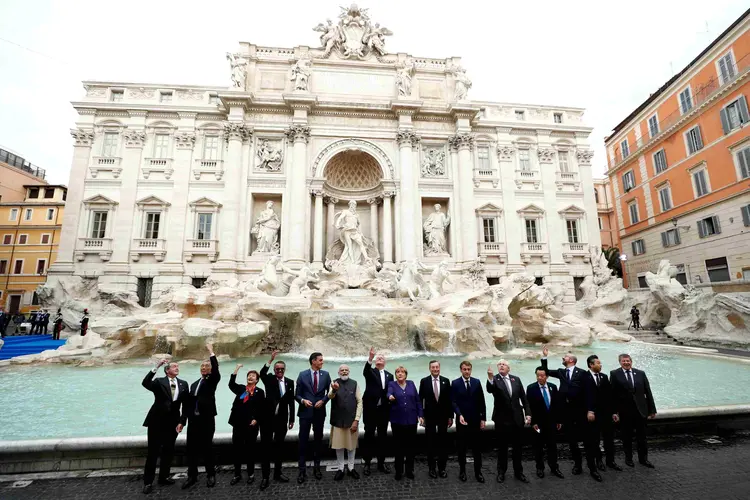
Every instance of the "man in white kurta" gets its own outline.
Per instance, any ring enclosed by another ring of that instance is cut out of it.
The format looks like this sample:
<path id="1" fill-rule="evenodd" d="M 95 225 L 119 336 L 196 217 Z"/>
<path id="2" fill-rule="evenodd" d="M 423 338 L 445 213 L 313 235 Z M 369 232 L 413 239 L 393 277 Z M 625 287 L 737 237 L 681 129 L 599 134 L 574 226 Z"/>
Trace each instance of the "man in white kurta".
<path id="1" fill-rule="evenodd" d="M 331 415 L 330 419 L 331 427 L 330 443 L 332 448 L 336 450 L 338 467 L 334 479 L 340 481 L 346 474 L 355 479 L 359 479 L 359 475 L 354 467 L 355 453 L 358 443 L 358 425 L 362 412 L 362 397 L 361 392 L 356 381 L 349 378 L 350 369 L 348 365 L 341 365 L 338 371 L 339 377 L 332 384 L 328 396 L 331 400 Z M 348 464 L 345 465 L 345 449 L 347 453 Z"/>

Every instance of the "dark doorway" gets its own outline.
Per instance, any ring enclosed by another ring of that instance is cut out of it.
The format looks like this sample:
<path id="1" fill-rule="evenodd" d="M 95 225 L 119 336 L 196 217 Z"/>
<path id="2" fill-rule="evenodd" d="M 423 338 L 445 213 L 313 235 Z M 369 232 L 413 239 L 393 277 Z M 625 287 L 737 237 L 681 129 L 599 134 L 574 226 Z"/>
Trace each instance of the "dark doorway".
<path id="1" fill-rule="evenodd" d="M 500 283 L 500 281 L 498 277 L 487 277 L 487 281 L 490 286 L 495 285 L 499 285 Z"/>
<path id="2" fill-rule="evenodd" d="M 152 294 L 153 278 L 138 278 L 138 285 L 137 292 L 139 305 L 143 307 L 150 307 Z"/>
<path id="3" fill-rule="evenodd" d="M 542 286 L 544 283 L 544 278 L 542 277 L 536 277 L 535 280 L 535 285 L 540 286 Z"/>
<path id="4" fill-rule="evenodd" d="M 581 288 L 581 286 L 584 280 L 584 278 L 580 277 L 575 277 L 573 278 L 574 282 L 575 300 L 578 301 L 582 299 L 583 297 L 583 292 Z"/>
<path id="5" fill-rule="evenodd" d="M 19 295 L 11 295 L 10 298 L 9 307 L 9 311 L 11 314 L 15 314 L 19 312 L 21 301 L 21 296 Z"/>
<path id="6" fill-rule="evenodd" d="M 201 288 L 205 285 L 207 278 L 192 278 L 192 285 L 196 288 Z"/>

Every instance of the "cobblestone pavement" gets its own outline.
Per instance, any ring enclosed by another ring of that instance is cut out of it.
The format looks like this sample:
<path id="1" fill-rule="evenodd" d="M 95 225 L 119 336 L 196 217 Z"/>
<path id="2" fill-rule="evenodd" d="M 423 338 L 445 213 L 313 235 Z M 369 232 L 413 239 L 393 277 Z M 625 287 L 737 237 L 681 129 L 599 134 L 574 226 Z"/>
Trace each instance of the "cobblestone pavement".
<path id="1" fill-rule="evenodd" d="M 140 474 L 124 471 L 119 475 L 66 479 L 34 479 L 27 485 L 11 483 L 8 477 L 0 478 L 0 498 L 6 500 L 37 499 L 124 499 L 131 498 L 186 499 L 209 498 L 218 500 L 241 497 L 301 500 L 311 498 L 327 500 L 340 499 L 433 499 L 442 498 L 474 500 L 487 498 L 520 499 L 559 499 L 564 497 L 642 500 L 649 499 L 747 499 L 750 483 L 747 465 L 750 461 L 750 436 L 741 436 L 707 443 L 708 436 L 687 436 L 653 444 L 649 458 L 657 469 L 650 470 L 636 464 L 635 468 L 625 467 L 618 449 L 618 462 L 626 469 L 622 472 L 606 471 L 603 483 L 597 483 L 586 474 L 575 476 L 570 475 L 571 465 L 564 455 L 560 465 L 566 479 L 547 476 L 543 479 L 536 478 L 532 457 L 525 456 L 524 467 L 531 484 L 522 484 L 508 474 L 505 484 L 496 484 L 495 457 L 486 454 L 484 469 L 486 484 L 478 484 L 470 473 L 468 483 L 458 481 L 458 465 L 453 461 L 449 462 L 447 479 L 429 479 L 424 461 L 418 461 L 415 480 L 394 481 L 393 475 L 374 474 L 356 481 L 347 477 L 342 482 L 333 482 L 333 472 L 325 472 L 322 481 L 317 481 L 310 475 L 307 483 L 301 486 L 296 483 L 296 470 L 291 468 L 284 471 L 293 480 L 287 484 L 272 483 L 262 494 L 258 489 L 260 474 L 256 473 L 256 484 L 247 487 L 244 482 L 230 487 L 231 472 L 224 470 L 218 473 L 216 487 L 209 490 L 205 485 L 205 475 L 201 474 L 199 483 L 187 492 L 180 489 L 181 479 L 176 485 L 165 487 L 154 485 L 154 492 L 148 497 L 141 494 L 142 482 Z"/>

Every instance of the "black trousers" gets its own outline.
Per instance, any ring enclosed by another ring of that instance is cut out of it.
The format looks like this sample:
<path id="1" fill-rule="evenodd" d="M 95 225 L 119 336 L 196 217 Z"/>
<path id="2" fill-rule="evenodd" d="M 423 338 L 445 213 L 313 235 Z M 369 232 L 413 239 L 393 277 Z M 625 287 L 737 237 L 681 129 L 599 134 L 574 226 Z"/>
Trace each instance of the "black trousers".
<path id="1" fill-rule="evenodd" d="M 480 443 L 480 432 L 479 423 L 470 422 L 466 425 L 457 424 L 457 431 L 456 442 L 459 466 L 461 472 L 465 472 L 466 466 L 467 449 L 471 449 L 474 462 L 474 470 L 475 474 L 481 472 L 482 463 L 482 459 Z"/>
<path id="2" fill-rule="evenodd" d="M 633 411 L 620 413 L 620 425 L 621 437 L 626 460 L 632 460 L 633 454 L 632 443 L 633 437 L 635 434 L 639 461 L 644 461 L 648 459 L 647 443 L 646 438 L 646 429 L 647 419 L 641 416 L 637 409 L 633 409 Z"/>
<path id="3" fill-rule="evenodd" d="M 306 468 L 306 457 L 309 439 L 310 429 L 312 428 L 314 436 L 313 447 L 312 445 L 314 463 L 315 467 L 319 467 L 321 458 L 321 446 L 323 434 L 323 429 L 325 418 L 323 411 L 316 411 L 312 418 L 299 418 L 299 468 L 301 472 L 305 472 Z"/>
<path id="4" fill-rule="evenodd" d="M 512 446 L 512 457 L 514 472 L 517 475 L 523 473 L 522 458 L 522 443 L 523 427 L 519 427 L 513 424 L 501 424 L 496 423 L 496 432 L 498 448 L 498 473 L 505 474 L 508 467 L 508 449 Z"/>
<path id="5" fill-rule="evenodd" d="M 282 472 L 282 451 L 284 440 L 288 430 L 288 423 L 287 419 L 281 419 L 271 416 L 263 424 L 260 429 L 263 452 L 274 462 L 274 474 L 277 478 Z M 264 478 L 268 477 L 264 471 Z M 268 473 L 270 473 L 270 464 Z"/>
<path id="6" fill-rule="evenodd" d="M 387 431 L 389 422 L 390 410 L 389 405 L 385 404 L 377 407 L 369 407 L 364 417 L 365 426 L 364 445 L 362 452 L 365 464 L 370 464 L 374 455 L 377 457 L 378 466 L 384 464 L 387 438 Z M 377 439 L 374 437 L 377 432 Z"/>
<path id="7" fill-rule="evenodd" d="M 202 459 L 204 464 L 207 476 L 211 477 L 215 475 L 213 447 L 213 440 L 215 429 L 215 424 L 214 417 L 192 416 L 190 419 L 187 432 L 188 477 L 197 477 L 198 473 L 198 462 Z"/>
<path id="8" fill-rule="evenodd" d="M 579 446 L 579 442 L 583 441 L 586 458 L 587 466 L 590 471 L 596 470 L 595 461 L 595 449 L 592 448 L 590 440 L 586 439 L 586 429 L 588 424 L 587 417 L 587 413 L 585 409 L 575 408 L 568 406 L 565 412 L 565 421 L 562 429 L 565 435 L 574 463 L 575 467 L 582 467 L 582 454 Z"/>
<path id="9" fill-rule="evenodd" d="M 604 446 L 604 456 L 607 464 L 614 462 L 614 430 L 613 423 L 611 419 L 611 415 L 605 415 L 601 416 L 597 415 L 595 421 L 587 423 L 587 446 L 593 450 L 594 456 L 597 461 L 601 461 L 603 457 L 599 444 L 601 439 Z"/>
<path id="10" fill-rule="evenodd" d="M 260 456 L 261 462 L 261 467 L 263 478 L 268 478 L 270 474 L 270 461 L 268 455 L 265 451 L 265 447 L 257 441 L 258 435 L 260 431 L 260 427 L 258 423 L 255 426 L 237 425 L 233 427 L 232 440 L 234 463 L 234 476 L 241 476 L 241 469 L 244 462 L 247 466 L 247 471 L 249 476 L 254 474 L 256 454 Z"/>
<path id="11" fill-rule="evenodd" d="M 547 462 L 551 470 L 556 470 L 558 467 L 558 454 L 556 438 L 558 430 L 553 426 L 540 427 L 540 432 L 533 431 L 533 443 L 536 466 L 537 470 L 544 470 L 544 453 L 545 447 L 547 454 Z"/>
<path id="12" fill-rule="evenodd" d="M 391 424 L 393 434 L 395 457 L 395 471 L 399 474 L 414 472 L 415 444 L 417 429 L 417 424 L 405 425 Z"/>
<path id="13" fill-rule="evenodd" d="M 43 322 L 41 326 L 42 333 L 46 335 L 48 332 L 48 322 Z"/>
<path id="14" fill-rule="evenodd" d="M 428 465 L 430 470 L 436 469 L 436 456 L 437 458 L 437 467 L 439 471 L 444 471 L 446 467 L 448 455 L 447 448 L 447 432 L 448 426 L 447 418 L 431 418 L 425 420 L 425 432 L 427 437 L 428 459 Z"/>
<path id="15" fill-rule="evenodd" d="M 151 425 L 147 429 L 148 449 L 146 463 L 144 469 L 144 485 L 152 484 L 155 476 L 157 458 L 160 462 L 159 481 L 163 481 L 169 477 L 171 464 L 174 453 L 175 442 L 178 434 L 176 428 L 179 421 L 175 420 L 164 423 Z"/>

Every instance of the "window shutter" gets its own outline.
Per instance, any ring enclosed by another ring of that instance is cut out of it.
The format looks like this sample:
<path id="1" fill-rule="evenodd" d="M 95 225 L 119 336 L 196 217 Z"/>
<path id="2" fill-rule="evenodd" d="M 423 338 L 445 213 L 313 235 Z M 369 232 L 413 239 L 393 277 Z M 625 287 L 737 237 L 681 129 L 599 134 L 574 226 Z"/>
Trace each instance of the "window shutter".
<path id="1" fill-rule="evenodd" d="M 667 234 L 666 232 L 662 232 L 661 235 L 662 243 L 663 247 L 667 247 L 669 246 L 668 243 Z"/>
<path id="2" fill-rule="evenodd" d="M 702 139 L 701 130 L 699 126 L 698 125 L 695 129 L 695 134 L 696 150 L 702 149 L 703 148 L 703 144 Z"/>
<path id="3" fill-rule="evenodd" d="M 739 114 L 741 123 L 744 124 L 750 122 L 750 116 L 748 112 L 748 107 L 746 98 L 744 96 L 740 96 L 738 100 L 739 106 L 738 105 L 739 110 Z"/>
<path id="4" fill-rule="evenodd" d="M 746 205 L 741 208 L 742 215 L 743 221 L 744 226 L 750 226 L 750 205 Z"/>
<path id="5" fill-rule="evenodd" d="M 636 244 L 636 241 L 632 241 L 634 242 L 631 242 L 632 254 L 634 255 L 638 255 Z M 743 207 L 743 216 L 745 212 L 744 209 L 747 207 Z"/>
<path id="6" fill-rule="evenodd" d="M 699 235 L 700 238 L 704 238 L 706 236 L 706 232 L 705 223 L 703 220 L 698 220 L 697 224 Z"/>
<path id="7" fill-rule="evenodd" d="M 714 226 L 715 232 L 715 234 L 719 234 L 721 233 L 719 217 L 717 216 L 713 216 L 712 218 Z"/>
<path id="8" fill-rule="evenodd" d="M 674 231 L 675 237 L 675 244 L 680 244 L 681 242 L 679 231 L 679 229 L 675 229 Z"/>
<path id="9" fill-rule="evenodd" d="M 737 155 L 740 167 L 741 178 L 745 178 L 750 177 L 750 148 L 747 148 L 740 151 Z"/>
<path id="10" fill-rule="evenodd" d="M 726 108 L 724 108 L 720 110 L 720 119 L 724 135 L 728 134 L 729 133 L 731 129 L 728 118 Z"/>
<path id="11" fill-rule="evenodd" d="M 729 76 L 728 71 L 726 58 L 721 58 L 719 61 L 719 67 L 721 75 L 720 75 L 722 79 L 722 83 L 724 83 L 728 80 Z"/>

